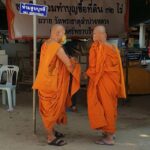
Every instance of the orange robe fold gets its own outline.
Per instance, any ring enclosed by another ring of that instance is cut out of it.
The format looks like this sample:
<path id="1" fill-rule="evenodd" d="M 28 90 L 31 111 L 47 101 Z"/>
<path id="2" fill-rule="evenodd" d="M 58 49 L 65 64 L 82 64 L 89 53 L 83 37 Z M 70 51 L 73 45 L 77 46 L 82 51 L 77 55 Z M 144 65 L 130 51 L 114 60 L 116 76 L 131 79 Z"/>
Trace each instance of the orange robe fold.
<path id="1" fill-rule="evenodd" d="M 47 130 L 52 129 L 56 123 L 61 124 L 65 124 L 66 122 L 66 106 L 71 103 L 68 98 L 69 93 L 68 92 L 70 76 L 70 72 L 67 69 L 63 62 L 58 58 L 56 54 L 58 49 L 61 45 L 55 42 L 48 45 L 45 43 L 42 45 L 41 52 L 39 68 L 37 76 L 35 81 L 33 85 L 33 89 L 37 89 L 39 94 L 39 108 L 40 112 L 44 125 Z M 76 64 L 74 70 L 72 74 L 73 75 L 72 88 L 72 95 L 79 90 L 80 84 L 80 65 Z"/>
<path id="2" fill-rule="evenodd" d="M 120 97 L 125 98 L 126 96 L 124 81 L 123 73 L 120 55 L 118 49 L 116 48 L 114 52 L 113 48 L 109 45 L 96 42 L 91 46 L 89 58 L 89 67 L 86 73 L 89 77 L 89 82 L 87 94 L 88 100 L 88 112 L 89 116 L 90 124 L 93 129 L 100 129 L 106 132 L 113 133 L 114 133 L 116 129 L 117 107 L 117 99 Z"/>

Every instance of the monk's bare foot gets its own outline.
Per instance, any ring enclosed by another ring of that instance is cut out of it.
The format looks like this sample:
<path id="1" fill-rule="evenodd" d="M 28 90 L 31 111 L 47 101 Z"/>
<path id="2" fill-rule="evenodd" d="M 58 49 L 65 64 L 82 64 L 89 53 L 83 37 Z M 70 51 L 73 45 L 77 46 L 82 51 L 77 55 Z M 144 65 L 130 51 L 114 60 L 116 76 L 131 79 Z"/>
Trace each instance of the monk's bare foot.
<path id="1" fill-rule="evenodd" d="M 48 144 L 49 143 L 56 139 L 56 137 L 52 135 L 48 135 L 47 140 Z"/>
<path id="2" fill-rule="evenodd" d="M 102 137 L 105 138 L 103 137 L 107 137 L 107 133 L 102 131 L 101 134 L 102 132 Z M 114 134 L 110 134 L 113 136 L 113 140 L 115 140 L 116 139 L 116 135 Z"/>
<path id="3" fill-rule="evenodd" d="M 97 141 L 96 140 L 96 144 L 103 145 L 110 145 L 111 146 L 115 144 L 114 140 L 102 139 Z"/>
<path id="4" fill-rule="evenodd" d="M 102 132 L 99 138 L 96 142 L 101 140 L 106 137 L 106 136 L 105 132 Z"/>
<path id="5" fill-rule="evenodd" d="M 61 133 L 53 129 L 53 130 L 49 132 L 47 139 L 47 141 L 48 145 L 57 146 L 63 146 L 67 144 L 64 140 L 60 139 L 61 138 L 65 136 Z"/>
<path id="6" fill-rule="evenodd" d="M 104 134 L 104 135 L 100 140 L 96 141 L 96 144 L 105 145 L 114 145 L 115 143 L 114 138 L 113 140 L 113 135 Z"/>

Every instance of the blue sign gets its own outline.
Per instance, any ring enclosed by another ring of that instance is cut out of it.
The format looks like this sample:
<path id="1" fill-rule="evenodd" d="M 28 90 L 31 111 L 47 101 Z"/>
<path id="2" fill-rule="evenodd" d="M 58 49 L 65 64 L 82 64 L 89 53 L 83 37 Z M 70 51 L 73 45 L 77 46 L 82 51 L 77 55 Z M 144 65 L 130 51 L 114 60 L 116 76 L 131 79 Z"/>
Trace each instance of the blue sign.
<path id="1" fill-rule="evenodd" d="M 30 3 L 20 3 L 20 14 L 21 14 L 33 15 L 42 16 L 46 17 L 48 12 L 48 7 L 43 5 L 39 5 L 35 4 L 37 5 Z"/>

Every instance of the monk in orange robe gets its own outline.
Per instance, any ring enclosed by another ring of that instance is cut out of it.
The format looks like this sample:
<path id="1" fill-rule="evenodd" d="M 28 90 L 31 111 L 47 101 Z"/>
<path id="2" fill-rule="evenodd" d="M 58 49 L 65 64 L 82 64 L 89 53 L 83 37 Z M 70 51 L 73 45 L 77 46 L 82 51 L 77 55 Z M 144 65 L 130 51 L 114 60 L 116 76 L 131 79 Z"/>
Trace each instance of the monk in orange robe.
<path id="1" fill-rule="evenodd" d="M 71 103 L 70 98 L 79 88 L 80 84 L 80 68 L 79 64 L 75 62 L 76 61 L 72 59 L 67 56 L 61 44 L 65 39 L 65 31 L 64 26 L 56 24 L 58 25 L 54 25 L 51 29 L 51 33 L 50 38 L 46 41 L 44 43 L 41 48 L 40 62 L 37 76 L 35 81 L 33 85 L 33 89 L 37 89 L 39 94 L 39 108 L 43 123 L 47 132 L 48 137 L 47 141 L 49 145 L 59 146 L 63 146 L 67 143 L 63 140 L 61 138 L 65 135 L 55 130 L 54 128 L 56 124 L 65 124 L 66 122 L 66 106 L 70 107 Z M 70 76 L 70 72 L 72 75 L 72 82 L 71 91 L 69 95 L 68 93 L 69 84 Z"/>
<path id="2" fill-rule="evenodd" d="M 91 128 L 101 131 L 102 131 L 103 135 L 100 139 L 101 140 L 96 141 L 97 144 L 108 145 L 113 145 L 115 144 L 114 135 L 116 130 L 117 108 L 117 102 L 118 98 L 126 98 L 126 95 L 124 81 L 122 66 L 120 55 L 118 49 L 114 46 L 106 42 L 107 35 L 106 34 L 105 27 L 103 26 L 96 26 L 93 32 L 93 41 L 94 41 L 91 47 L 89 54 L 89 66 L 87 70 L 86 74 L 89 78 L 89 82 L 87 94 L 88 100 L 88 111 Z"/>

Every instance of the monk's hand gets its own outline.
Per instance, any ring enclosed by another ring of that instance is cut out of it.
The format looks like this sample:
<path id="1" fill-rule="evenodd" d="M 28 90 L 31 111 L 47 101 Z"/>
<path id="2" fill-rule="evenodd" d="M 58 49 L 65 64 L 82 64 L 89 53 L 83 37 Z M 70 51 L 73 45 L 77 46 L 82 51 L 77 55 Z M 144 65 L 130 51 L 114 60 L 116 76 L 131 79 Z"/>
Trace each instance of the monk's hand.
<path id="1" fill-rule="evenodd" d="M 72 65 L 72 73 L 74 71 L 76 64 L 76 62 L 73 62 Z"/>
<path id="2" fill-rule="evenodd" d="M 74 63 L 78 63 L 78 59 L 75 57 L 71 57 L 70 60 Z"/>
<path id="3" fill-rule="evenodd" d="M 73 73 L 75 67 L 75 63 L 71 63 L 70 65 L 67 65 L 67 68 L 69 72 Z"/>
<path id="4" fill-rule="evenodd" d="M 67 68 L 69 72 L 73 73 L 75 67 L 77 63 L 73 60 L 70 58 L 69 61 L 69 63 L 66 63 Z"/>
<path id="5" fill-rule="evenodd" d="M 69 67 L 67 67 L 70 72 L 72 73 L 74 70 L 77 63 L 78 65 L 78 61 L 75 57 L 71 57 L 70 60 L 71 64 L 69 65 L 67 66 Z"/>

